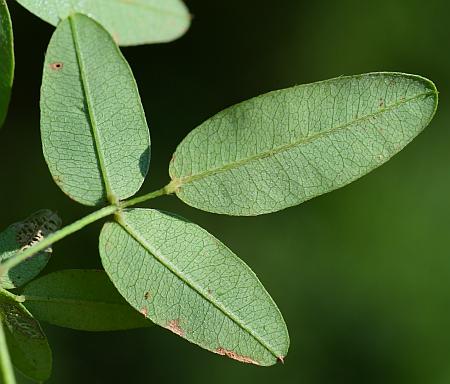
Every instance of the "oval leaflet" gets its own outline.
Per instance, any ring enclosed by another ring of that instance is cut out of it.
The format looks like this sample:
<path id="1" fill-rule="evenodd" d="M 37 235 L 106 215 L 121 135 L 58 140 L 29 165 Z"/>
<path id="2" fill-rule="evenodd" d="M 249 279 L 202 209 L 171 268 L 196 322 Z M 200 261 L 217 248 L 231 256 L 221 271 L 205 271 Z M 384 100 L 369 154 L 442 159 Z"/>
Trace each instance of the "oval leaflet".
<path id="1" fill-rule="evenodd" d="M 196 128 L 179 144 L 170 165 L 171 187 L 180 199 L 192 206 L 206 211 L 223 214 L 248 216 L 269 213 L 299 204 L 314 197 L 344 186 L 364 175 L 387 161 L 405 146 L 428 125 L 437 107 L 437 90 L 432 82 L 419 76 L 396 73 L 372 73 L 355 76 L 343 77 L 271 92 L 238 104 L 219 113 Z"/>

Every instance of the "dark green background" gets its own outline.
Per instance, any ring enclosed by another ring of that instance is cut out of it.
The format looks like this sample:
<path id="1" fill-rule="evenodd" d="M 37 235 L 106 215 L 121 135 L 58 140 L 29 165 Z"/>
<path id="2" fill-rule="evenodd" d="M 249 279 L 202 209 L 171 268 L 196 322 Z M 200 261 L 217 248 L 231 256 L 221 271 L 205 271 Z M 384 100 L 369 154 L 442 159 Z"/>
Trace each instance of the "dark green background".
<path id="1" fill-rule="evenodd" d="M 450 255 L 448 250 L 450 205 L 449 145 L 450 35 L 448 0 L 404 0 L 278 1 L 246 0 L 211 1 L 191 0 L 187 2 L 194 18 L 190 32 L 175 43 L 123 49 L 137 79 L 152 134 L 152 165 L 143 192 L 158 188 L 168 181 L 167 164 L 178 142 L 194 127 L 223 108 L 266 91 L 341 75 L 387 70 L 415 73 L 434 79 L 441 93 L 440 109 L 430 127 L 392 161 L 350 186 L 279 213 L 252 218 L 235 218 L 208 214 L 185 206 L 174 197 L 163 198 L 152 205 L 175 211 L 198 223 L 224 241 L 253 268 L 280 307 L 290 330 L 291 346 L 285 365 L 265 368 L 244 365 L 204 351 L 161 328 L 102 334 L 83 333 L 44 325 L 54 351 L 54 371 L 51 383 L 206 383 L 403 384 L 450 384 Z M 6 125 L 0 133 L 1 229 L 40 208 L 55 208 L 67 224 L 91 211 L 69 200 L 52 181 L 40 149 L 38 99 L 44 53 L 53 29 L 10 1 L 16 39 L 17 72 L 10 111 Z M 57 244 L 47 272 L 64 268 L 100 267 L 96 239 L 101 222 Z"/>

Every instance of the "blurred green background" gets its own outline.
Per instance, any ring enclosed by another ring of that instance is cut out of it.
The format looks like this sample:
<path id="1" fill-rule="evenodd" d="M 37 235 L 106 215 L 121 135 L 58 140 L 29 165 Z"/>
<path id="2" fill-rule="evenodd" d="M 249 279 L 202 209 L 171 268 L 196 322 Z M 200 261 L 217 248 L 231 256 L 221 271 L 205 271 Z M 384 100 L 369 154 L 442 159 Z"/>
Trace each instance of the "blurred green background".
<path id="1" fill-rule="evenodd" d="M 235 218 L 208 214 L 186 206 L 172 196 L 153 201 L 151 205 L 177 212 L 201 225 L 221 239 L 254 269 L 281 309 L 290 330 L 291 346 L 285 365 L 266 368 L 245 365 L 208 353 L 160 328 L 112 333 L 85 333 L 44 325 L 54 351 L 54 372 L 50 383 L 233 383 L 372 384 L 450 384 L 450 256 L 449 252 L 450 180 L 449 168 L 450 110 L 447 97 L 450 89 L 449 8 L 447 0 L 307 1 L 229 0 L 225 2 L 190 0 L 186 3 L 195 17 L 189 33 L 174 43 L 123 49 L 138 82 L 152 137 L 152 162 L 149 177 L 141 191 L 157 189 L 168 181 L 167 164 L 177 144 L 195 126 L 225 107 L 267 91 L 342 75 L 384 70 L 418 73 L 435 81 L 441 93 L 440 109 L 430 127 L 389 163 L 347 187 L 282 212 L 253 218 Z M 38 100 L 44 53 L 53 28 L 9 1 L 15 29 L 17 66 L 11 108 L 7 121 L 0 133 L 0 198 L 2 202 L 0 229 L 40 208 L 53 208 L 68 224 L 91 210 L 69 200 L 52 181 L 40 149 Z M 101 222 L 57 244 L 46 272 L 67 268 L 100 268 L 96 239 Z"/>

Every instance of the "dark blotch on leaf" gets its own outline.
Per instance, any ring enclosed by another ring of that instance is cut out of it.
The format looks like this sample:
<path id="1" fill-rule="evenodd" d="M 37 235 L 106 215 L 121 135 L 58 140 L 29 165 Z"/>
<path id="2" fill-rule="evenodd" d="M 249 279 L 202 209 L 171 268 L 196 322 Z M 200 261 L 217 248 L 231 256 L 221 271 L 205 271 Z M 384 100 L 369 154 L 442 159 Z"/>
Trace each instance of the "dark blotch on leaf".
<path id="1" fill-rule="evenodd" d="M 63 63 L 59 62 L 54 62 L 56 63 L 51 63 L 50 66 L 51 69 L 57 71 L 62 69 L 63 67 Z"/>

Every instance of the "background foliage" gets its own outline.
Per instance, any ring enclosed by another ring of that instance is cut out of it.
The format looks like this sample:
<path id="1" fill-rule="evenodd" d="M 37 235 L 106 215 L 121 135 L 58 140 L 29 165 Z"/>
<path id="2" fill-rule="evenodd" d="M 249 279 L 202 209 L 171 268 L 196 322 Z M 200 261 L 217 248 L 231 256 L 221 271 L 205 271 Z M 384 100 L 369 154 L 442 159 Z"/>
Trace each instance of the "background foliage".
<path id="1" fill-rule="evenodd" d="M 334 384 L 365 383 L 401 384 L 446 383 L 450 380 L 450 288 L 450 261 L 448 255 L 448 217 L 450 212 L 449 141 L 450 110 L 448 104 L 450 56 L 447 51 L 449 31 L 447 18 L 449 7 L 445 0 L 431 0 L 425 4 L 420 0 L 366 1 L 349 0 L 313 2 L 284 0 L 275 7 L 267 0 L 212 2 L 192 0 L 186 2 L 194 16 L 193 26 L 185 37 L 171 44 L 128 48 L 123 49 L 136 77 L 152 134 L 152 166 L 144 190 L 155 190 L 168 181 L 167 164 L 176 145 L 195 126 L 225 107 L 266 91 L 341 75 L 383 70 L 398 70 L 425 75 L 435 81 L 441 93 L 440 109 L 431 126 L 395 158 L 381 168 L 349 186 L 282 212 L 254 218 L 220 217 L 189 208 L 173 197 L 155 200 L 154 206 L 175 211 L 208 229 L 250 264 L 279 306 L 290 328 L 291 348 L 285 365 L 266 369 L 243 365 L 212 355 L 158 328 L 103 334 L 93 334 L 45 326 L 54 354 L 54 373 L 50 383 L 171 382 L 205 383 L 218 382 Z M 10 112 L 0 135 L 0 163 L 2 212 L 0 219 L 1 228 L 44 206 L 58 211 L 66 224 L 90 211 L 70 201 L 53 182 L 45 164 L 40 146 L 38 101 L 44 53 L 53 29 L 11 1 L 10 5 L 15 28 L 16 75 Z M 99 268 L 97 239 L 100 223 L 56 245 L 47 272 L 64 268 Z"/>

